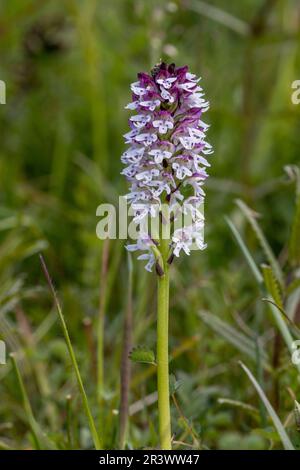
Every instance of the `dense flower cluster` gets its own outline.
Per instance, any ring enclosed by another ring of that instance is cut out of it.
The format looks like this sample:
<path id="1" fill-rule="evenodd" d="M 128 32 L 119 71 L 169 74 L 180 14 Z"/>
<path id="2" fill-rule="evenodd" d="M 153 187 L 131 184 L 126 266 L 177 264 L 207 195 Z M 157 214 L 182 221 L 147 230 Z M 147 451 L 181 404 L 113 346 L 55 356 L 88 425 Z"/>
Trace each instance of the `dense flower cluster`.
<path id="1" fill-rule="evenodd" d="M 181 249 L 189 255 L 192 243 L 196 243 L 199 249 L 205 248 L 203 237 L 203 216 L 196 208 L 202 203 L 205 195 L 202 186 L 207 176 L 206 167 L 210 166 L 206 158 L 212 151 L 211 145 L 207 143 L 205 139 L 208 126 L 202 121 L 202 115 L 208 108 L 208 103 L 204 98 L 203 90 L 198 83 L 200 79 L 188 72 L 188 66 L 176 68 L 174 64 L 168 65 L 162 62 L 152 70 L 151 75 L 144 73 L 138 73 L 138 81 L 131 85 L 132 102 L 125 107 L 135 113 L 129 120 L 131 130 L 125 136 L 125 142 L 130 146 L 120 158 L 126 167 L 122 172 L 131 184 L 130 191 L 127 197 L 135 216 L 135 221 L 139 223 L 145 218 L 155 216 L 157 207 L 164 203 L 168 204 L 171 210 L 176 203 L 190 208 L 194 224 L 176 230 L 171 234 L 170 249 L 175 256 L 179 256 Z M 141 231 L 139 239 L 136 244 L 126 246 L 129 251 L 141 250 L 147 252 L 138 258 L 148 260 L 146 268 L 150 271 L 155 261 L 152 247 L 156 242 L 150 235 Z"/>

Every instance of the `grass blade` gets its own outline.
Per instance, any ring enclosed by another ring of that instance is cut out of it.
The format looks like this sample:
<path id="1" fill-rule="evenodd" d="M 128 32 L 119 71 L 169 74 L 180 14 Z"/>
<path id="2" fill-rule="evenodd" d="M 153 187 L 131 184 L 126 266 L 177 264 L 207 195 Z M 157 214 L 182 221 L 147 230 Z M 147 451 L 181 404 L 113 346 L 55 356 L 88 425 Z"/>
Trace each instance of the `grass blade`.
<path id="1" fill-rule="evenodd" d="M 239 233 L 236 228 L 230 220 L 226 216 L 226 220 L 234 235 L 236 240 L 242 251 L 257 281 L 258 282 L 263 293 L 265 293 L 263 287 L 263 277 L 259 271 L 249 251 Z M 278 308 L 273 304 L 272 299 L 267 299 L 273 317 L 277 327 L 279 330 L 289 351 L 292 353 L 292 348 L 293 338 Z M 300 372 L 300 366 L 297 366 L 299 370 Z"/>
<path id="2" fill-rule="evenodd" d="M 294 340 L 282 316 L 282 314 L 286 317 L 288 318 L 286 314 L 283 310 L 281 310 L 279 306 L 272 301 L 272 299 L 262 299 L 266 301 L 267 301 L 270 307 L 273 317 L 282 336 L 291 355 L 293 354 L 294 350 L 292 346 L 294 342 Z M 300 374 L 300 364 L 296 364 L 296 366 Z"/>
<path id="3" fill-rule="evenodd" d="M 240 208 L 250 224 L 264 252 L 274 272 L 279 283 L 283 287 L 284 285 L 283 274 L 280 266 L 265 236 L 253 214 L 253 211 L 241 200 L 237 199 L 236 202 L 239 207 Z"/>
<path id="4" fill-rule="evenodd" d="M 249 413 L 249 414 L 253 415 L 257 418 L 259 415 L 259 410 L 253 406 L 238 400 L 234 400 L 227 398 L 223 398 L 221 397 L 217 400 L 220 405 L 227 405 L 230 407 L 238 408 Z"/>
<path id="5" fill-rule="evenodd" d="M 222 320 L 218 317 L 212 314 L 205 312 L 198 312 L 201 319 L 217 333 L 223 337 L 231 344 L 243 353 L 255 361 L 257 356 L 256 354 L 256 350 L 254 341 L 238 331 L 230 325 Z M 262 361 L 265 368 L 267 368 L 267 359 L 266 354 L 262 354 Z"/>
<path id="6" fill-rule="evenodd" d="M 233 235 L 243 254 L 256 280 L 260 286 L 263 282 L 263 278 L 253 258 L 245 244 L 240 234 L 237 229 L 233 223 L 229 218 L 225 216 L 225 219 Z"/>
<path id="7" fill-rule="evenodd" d="M 288 296 L 290 296 L 294 291 L 300 287 L 300 279 L 298 278 L 296 278 L 289 284 L 286 290 L 287 297 Z"/>
<path id="8" fill-rule="evenodd" d="M 119 417 L 120 415 L 119 424 L 119 446 L 122 451 L 125 447 L 126 437 L 128 424 L 129 408 L 129 395 L 130 389 L 131 367 L 129 355 L 132 347 L 132 328 L 133 292 L 133 269 L 131 256 L 129 252 L 127 256 L 128 272 L 128 281 L 127 302 L 124 321 L 123 332 L 123 339 L 121 363 L 120 384 L 120 406 Z"/>
<path id="9" fill-rule="evenodd" d="M 279 284 L 271 267 L 267 265 L 263 264 L 261 266 L 265 282 L 265 285 L 268 292 L 270 296 L 272 296 L 276 304 L 282 309 L 283 307 L 283 303 Z"/>
<path id="10" fill-rule="evenodd" d="M 46 447 L 46 448 L 55 449 L 51 442 L 46 439 L 34 417 L 30 402 L 23 380 L 17 363 L 15 354 L 11 352 L 10 356 L 12 361 L 13 369 L 17 378 L 19 388 L 21 393 L 24 410 L 28 421 L 36 448 L 36 449 L 40 450 Z"/>
<path id="11" fill-rule="evenodd" d="M 255 378 L 249 369 L 241 362 L 240 363 L 242 368 L 252 383 L 265 406 L 279 435 L 285 450 L 295 450 L 292 443 L 289 438 L 285 430 L 283 425 L 280 420 L 264 392 Z"/>
<path id="12" fill-rule="evenodd" d="M 77 362 L 68 331 L 67 327 L 57 295 L 52 281 L 47 268 L 46 264 L 42 255 L 40 255 L 40 259 L 43 270 L 50 289 L 52 293 L 57 310 L 58 314 L 61 324 L 67 347 L 70 357 L 75 374 L 78 384 L 79 390 L 81 395 L 84 408 L 88 421 L 93 441 L 96 449 L 100 450 L 102 446 L 101 445 L 100 439 L 96 429 L 95 423 L 92 415 L 83 383 Z"/>
<path id="13" fill-rule="evenodd" d="M 250 33 L 250 27 L 246 22 L 224 10 L 216 6 L 211 5 L 210 3 L 199 0 L 197 2 L 193 1 L 187 2 L 187 8 L 216 22 L 228 28 L 242 36 L 248 36 Z"/>

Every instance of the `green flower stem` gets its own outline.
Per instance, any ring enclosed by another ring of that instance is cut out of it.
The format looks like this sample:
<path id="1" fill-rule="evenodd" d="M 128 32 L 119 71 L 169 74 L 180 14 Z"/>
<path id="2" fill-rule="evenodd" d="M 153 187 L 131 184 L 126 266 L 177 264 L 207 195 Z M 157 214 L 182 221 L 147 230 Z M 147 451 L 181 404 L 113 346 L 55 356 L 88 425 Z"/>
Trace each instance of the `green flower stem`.
<path id="1" fill-rule="evenodd" d="M 157 316 L 157 376 L 158 398 L 159 429 L 160 443 L 161 449 L 167 450 L 171 450 L 171 431 L 170 408 L 169 383 L 169 367 L 168 344 L 168 332 L 169 310 L 169 266 L 167 262 L 168 256 L 169 244 L 169 240 L 161 240 L 160 245 L 163 262 L 163 269 L 164 273 L 162 276 L 158 276 L 158 293 Z"/>

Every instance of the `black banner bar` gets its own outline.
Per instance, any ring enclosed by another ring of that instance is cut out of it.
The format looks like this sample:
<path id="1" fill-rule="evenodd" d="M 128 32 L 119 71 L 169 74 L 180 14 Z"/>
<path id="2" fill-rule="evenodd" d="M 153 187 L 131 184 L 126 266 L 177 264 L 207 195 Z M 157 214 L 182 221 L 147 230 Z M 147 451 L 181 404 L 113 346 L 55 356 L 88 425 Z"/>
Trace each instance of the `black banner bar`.
<path id="1" fill-rule="evenodd" d="M 192 468 L 197 465 L 202 465 L 214 463 L 222 465 L 227 464 L 233 466 L 247 465 L 256 464 L 263 465 L 264 462 L 268 465 L 273 462 L 277 465 L 283 464 L 285 466 L 297 459 L 297 453 L 290 451 L 167 451 L 151 450 L 117 451 L 79 451 L 1 451 L 0 456 L 1 469 L 5 470 L 5 465 L 17 464 L 15 465 L 30 465 L 30 469 L 39 468 L 44 464 L 48 466 L 62 464 L 74 466 L 81 465 L 85 468 L 101 468 L 103 465 L 112 467 L 117 466 L 122 469 L 133 469 L 143 467 L 147 468 L 148 465 L 189 466 Z"/>

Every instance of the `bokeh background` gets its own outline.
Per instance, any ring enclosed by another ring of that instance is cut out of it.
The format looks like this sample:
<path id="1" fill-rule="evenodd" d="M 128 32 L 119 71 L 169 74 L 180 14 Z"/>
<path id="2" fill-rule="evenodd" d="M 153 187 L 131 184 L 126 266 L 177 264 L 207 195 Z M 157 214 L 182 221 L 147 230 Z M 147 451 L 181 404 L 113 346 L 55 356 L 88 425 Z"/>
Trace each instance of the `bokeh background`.
<path id="1" fill-rule="evenodd" d="M 170 322 L 171 366 L 176 392 L 172 407 L 173 430 L 177 448 L 282 448 L 281 442 L 251 382 L 237 362 L 242 359 L 256 377 L 297 447 L 299 440 L 299 422 L 293 418 L 294 401 L 299 395 L 299 376 L 263 296 L 224 217 L 230 217 L 244 239 L 257 265 L 268 260 L 262 246 L 235 199 L 242 199 L 259 216 L 259 223 L 283 269 L 286 284 L 293 275 L 287 263 L 287 247 L 295 206 L 295 167 L 299 162 L 300 105 L 291 104 L 292 82 L 300 78 L 300 8 L 298 0 L 184 0 L 172 1 L 142 0 L 53 0 L 47 3 L 36 0 L 2 0 L 0 7 L 0 77 L 7 85 L 7 105 L 0 105 L 1 144 L 0 149 L 0 333 L 9 351 L 18 352 L 19 364 L 36 420 L 58 448 L 90 448 L 91 441 L 75 380 L 53 302 L 41 270 L 38 253 L 43 252 L 57 289 L 95 418 L 103 414 L 105 446 L 118 447 L 120 371 L 124 316 L 128 310 L 129 271 L 124 241 L 104 243 L 96 238 L 96 207 L 103 202 L 114 203 L 119 195 L 126 193 L 126 181 L 120 176 L 124 134 L 128 127 L 128 112 L 123 108 L 130 99 L 130 86 L 139 71 L 148 71 L 161 59 L 181 65 L 188 64 L 193 73 L 199 74 L 211 107 L 204 119 L 211 125 L 208 138 L 214 148 L 206 201 L 206 251 L 183 257 L 173 265 Z M 133 363 L 130 390 L 130 417 L 127 448 L 157 447 L 157 426 L 155 366 Z M 0 366 L 0 446 L 4 448 L 33 448 L 33 444 L 11 360 Z M 155 277 L 133 258 L 132 309 L 132 344 L 155 349 Z M 96 372 L 97 325 L 99 314 L 104 316 L 104 389 L 98 410 Z M 299 292 L 295 289 L 290 319 L 300 321 Z"/>

